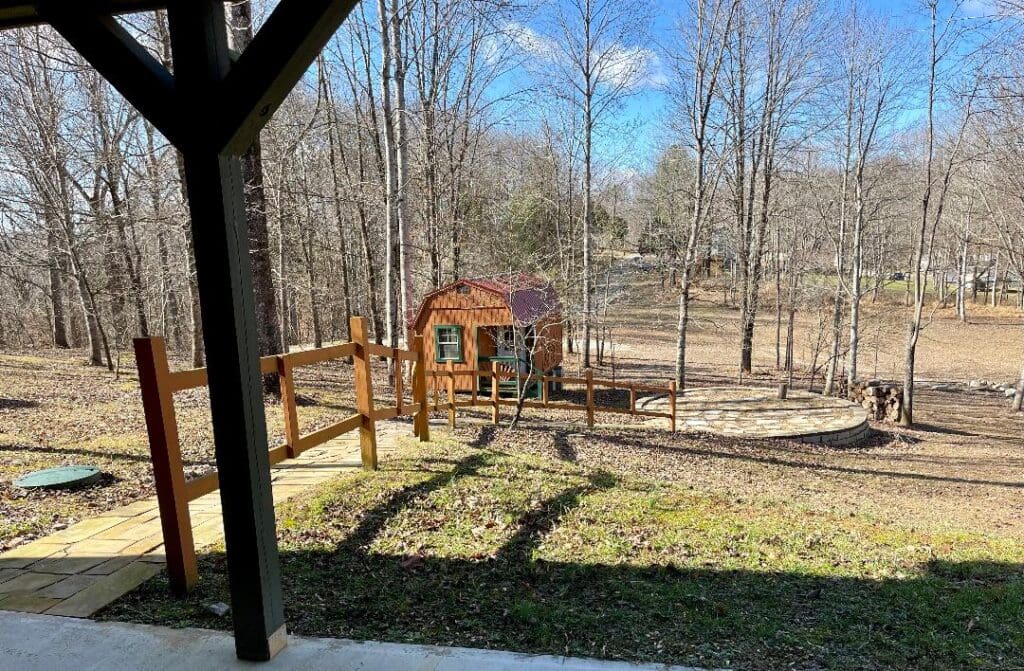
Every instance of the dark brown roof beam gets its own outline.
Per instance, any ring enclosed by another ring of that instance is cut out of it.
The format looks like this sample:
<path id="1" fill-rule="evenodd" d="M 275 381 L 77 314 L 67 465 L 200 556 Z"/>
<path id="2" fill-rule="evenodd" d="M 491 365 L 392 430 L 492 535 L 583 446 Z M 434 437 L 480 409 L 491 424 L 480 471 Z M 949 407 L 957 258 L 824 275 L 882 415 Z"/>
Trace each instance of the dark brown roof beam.
<path id="1" fill-rule="evenodd" d="M 167 0 L 57 0 L 49 3 L 51 6 L 67 3 L 68 7 L 80 12 L 86 8 L 94 13 L 112 15 L 149 11 L 166 7 Z M 0 29 L 28 26 L 47 23 L 35 5 L 43 3 L 27 2 L 23 0 L 0 0 Z"/>

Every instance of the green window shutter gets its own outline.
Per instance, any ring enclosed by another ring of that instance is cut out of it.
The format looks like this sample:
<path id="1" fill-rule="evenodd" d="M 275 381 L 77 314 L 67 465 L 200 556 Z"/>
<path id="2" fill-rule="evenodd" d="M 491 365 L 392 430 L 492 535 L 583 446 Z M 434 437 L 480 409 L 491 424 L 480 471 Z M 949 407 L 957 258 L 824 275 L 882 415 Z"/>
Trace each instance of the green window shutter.
<path id="1" fill-rule="evenodd" d="M 444 363 L 451 361 L 458 363 L 464 362 L 462 327 L 458 325 L 434 325 L 435 363 Z"/>

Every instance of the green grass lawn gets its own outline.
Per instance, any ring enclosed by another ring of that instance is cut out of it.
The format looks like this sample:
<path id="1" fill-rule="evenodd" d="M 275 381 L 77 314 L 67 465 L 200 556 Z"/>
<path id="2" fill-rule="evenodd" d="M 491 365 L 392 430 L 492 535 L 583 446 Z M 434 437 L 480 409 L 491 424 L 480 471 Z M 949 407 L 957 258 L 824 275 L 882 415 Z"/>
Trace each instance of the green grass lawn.
<path id="1" fill-rule="evenodd" d="M 537 456 L 469 446 L 448 438 L 382 463 L 382 471 L 342 477 L 278 511 L 288 630 L 300 634 L 467 646 L 747 669 L 911 669 L 1018 668 L 1024 665 L 1024 546 L 1016 541 L 966 533 L 925 533 L 778 504 L 756 504 L 747 499 L 710 497 L 684 486 Z M 201 587 L 186 600 L 172 598 L 162 575 L 102 612 L 99 617 L 189 626 L 227 627 L 229 623 L 206 612 L 207 603 L 229 600 L 223 554 L 213 553 L 201 559 Z"/>

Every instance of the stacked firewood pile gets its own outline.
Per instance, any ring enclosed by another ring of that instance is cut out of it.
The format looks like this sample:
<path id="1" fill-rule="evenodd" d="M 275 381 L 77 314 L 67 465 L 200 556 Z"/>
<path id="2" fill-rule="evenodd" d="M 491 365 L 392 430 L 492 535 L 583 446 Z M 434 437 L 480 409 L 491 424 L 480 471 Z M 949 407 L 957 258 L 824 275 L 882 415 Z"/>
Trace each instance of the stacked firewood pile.
<path id="1" fill-rule="evenodd" d="M 903 391 L 901 384 L 883 382 L 878 380 L 857 381 L 849 391 L 849 400 L 859 404 L 867 411 L 869 419 L 880 421 L 898 422 L 901 416 Z"/>

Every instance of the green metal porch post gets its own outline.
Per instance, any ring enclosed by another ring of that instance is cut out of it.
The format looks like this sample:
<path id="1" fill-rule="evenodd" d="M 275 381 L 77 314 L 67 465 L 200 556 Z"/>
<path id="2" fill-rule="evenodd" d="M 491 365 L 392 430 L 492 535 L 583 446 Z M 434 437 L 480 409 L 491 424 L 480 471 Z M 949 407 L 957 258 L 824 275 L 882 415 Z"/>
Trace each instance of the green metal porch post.
<path id="1" fill-rule="evenodd" d="M 280 0 L 245 51 L 235 59 L 229 52 L 223 0 L 176 0 L 124 3 L 120 10 L 139 11 L 167 6 L 174 68 L 173 76 L 111 15 L 119 8 L 106 2 L 68 2 L 64 0 L 37 0 L 34 14 L 21 9 L 13 19 L 0 12 L 0 26 L 49 22 L 182 152 L 195 250 L 217 461 L 225 534 L 237 657 L 257 661 L 271 659 L 286 643 L 264 411 L 240 157 L 351 10 L 358 0 Z"/>
<path id="2" fill-rule="evenodd" d="M 237 657 L 249 660 L 268 660 L 284 647 L 286 640 L 261 379 L 241 162 L 238 155 L 222 154 L 213 134 L 214 122 L 200 127 L 204 115 L 195 113 L 208 109 L 231 65 L 223 3 L 218 0 L 181 0 L 167 4 L 177 89 L 181 109 L 192 110 L 190 132 L 182 147 L 201 305 L 217 463 L 219 476 Z"/>

